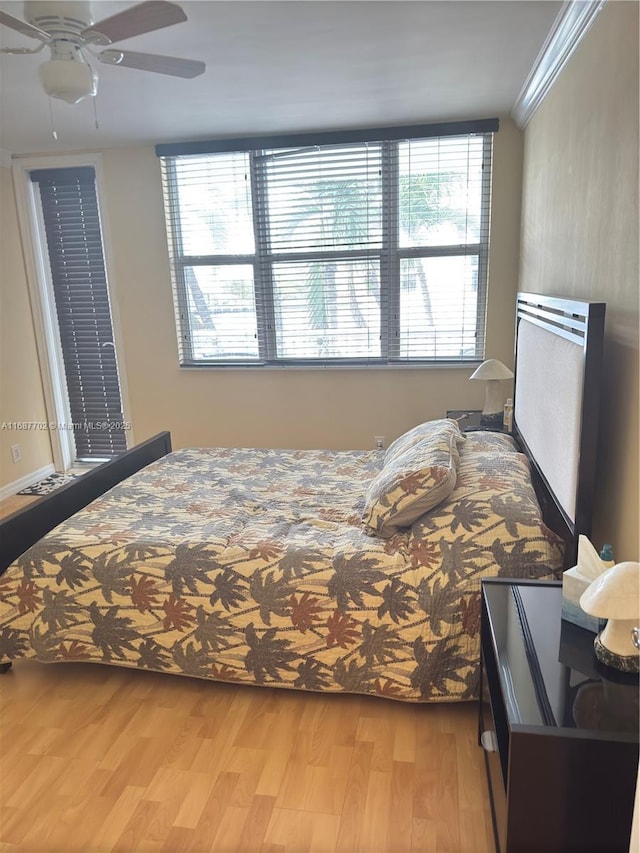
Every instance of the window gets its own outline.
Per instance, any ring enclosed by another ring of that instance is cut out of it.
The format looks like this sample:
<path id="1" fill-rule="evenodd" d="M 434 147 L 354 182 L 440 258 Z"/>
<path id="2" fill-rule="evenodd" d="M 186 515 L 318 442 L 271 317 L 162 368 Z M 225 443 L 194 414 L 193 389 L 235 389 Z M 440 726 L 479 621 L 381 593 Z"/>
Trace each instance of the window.
<path id="1" fill-rule="evenodd" d="M 161 158 L 181 365 L 374 364 L 447 363 L 483 359 L 491 180 L 492 132 L 477 131 L 398 139 L 332 141 L 327 143 L 252 147 L 242 150 L 166 153 L 167 146 L 157 146 Z"/>
<path id="2" fill-rule="evenodd" d="M 31 170 L 30 178 L 39 191 L 39 218 L 46 241 L 50 288 L 55 306 L 59 342 L 64 369 L 69 416 L 59 427 L 73 436 L 77 461 L 95 461 L 112 457 L 126 450 L 126 437 L 107 283 L 94 171 L 92 167 Z"/>

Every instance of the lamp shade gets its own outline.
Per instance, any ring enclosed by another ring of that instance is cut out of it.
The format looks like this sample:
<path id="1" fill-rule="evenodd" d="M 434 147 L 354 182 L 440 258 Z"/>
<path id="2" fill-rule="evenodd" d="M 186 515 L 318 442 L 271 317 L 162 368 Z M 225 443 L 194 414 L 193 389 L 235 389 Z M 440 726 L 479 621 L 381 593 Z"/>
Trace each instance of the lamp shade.
<path id="1" fill-rule="evenodd" d="M 500 361 L 496 359 L 488 359 L 483 362 L 474 372 L 469 379 L 494 380 L 501 380 L 513 378 L 513 372 Z"/>
<path id="2" fill-rule="evenodd" d="M 640 616 L 640 563 L 634 562 L 621 562 L 601 573 L 590 585 L 580 598 L 580 605 L 584 611 L 594 616 L 611 619 L 633 619 L 638 620 Z"/>
<path id="3" fill-rule="evenodd" d="M 513 372 L 497 359 L 487 359 L 474 372 L 469 379 L 474 380 L 478 379 L 486 382 L 485 389 L 485 401 L 481 416 L 481 426 L 490 429 L 501 429 L 503 420 L 503 406 L 504 400 L 500 390 L 500 381 L 512 378 Z"/>

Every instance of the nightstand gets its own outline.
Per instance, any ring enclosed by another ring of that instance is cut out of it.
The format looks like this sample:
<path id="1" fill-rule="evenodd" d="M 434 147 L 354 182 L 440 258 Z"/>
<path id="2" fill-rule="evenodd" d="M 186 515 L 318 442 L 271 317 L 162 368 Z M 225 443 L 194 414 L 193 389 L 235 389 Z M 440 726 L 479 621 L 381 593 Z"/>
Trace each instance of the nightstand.
<path id="1" fill-rule="evenodd" d="M 448 410 L 445 417 L 454 419 L 458 421 L 460 428 L 463 432 L 472 429 L 480 429 L 480 420 L 481 410 L 464 409 L 462 410 Z"/>
<path id="2" fill-rule="evenodd" d="M 481 410 L 464 409 L 462 410 L 447 410 L 446 417 L 458 420 L 461 432 L 481 431 L 506 432 L 506 430 L 500 429 L 492 429 L 488 427 L 482 426 L 480 421 L 481 415 Z"/>
<path id="3" fill-rule="evenodd" d="M 593 634 L 561 619 L 561 583 L 494 579 L 482 581 L 481 656 L 481 694 L 479 706 L 479 740 L 484 749 L 497 852 L 507 853 L 628 853 L 638 764 L 638 679 L 599 666 L 593 654 Z"/>

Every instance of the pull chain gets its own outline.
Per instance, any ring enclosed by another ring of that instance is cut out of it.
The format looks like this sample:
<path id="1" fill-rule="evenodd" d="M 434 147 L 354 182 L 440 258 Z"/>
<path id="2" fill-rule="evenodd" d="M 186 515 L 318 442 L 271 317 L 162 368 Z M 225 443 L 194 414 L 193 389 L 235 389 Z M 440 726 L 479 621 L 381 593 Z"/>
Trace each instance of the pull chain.
<path id="1" fill-rule="evenodd" d="M 52 136 L 54 140 L 58 141 L 58 134 L 56 129 L 53 108 L 53 102 L 51 97 L 48 98 L 49 104 L 49 109 L 51 129 Z M 97 106 L 97 96 L 92 96 L 93 103 L 94 119 L 95 129 L 99 131 L 100 127 Z"/>
<path id="2" fill-rule="evenodd" d="M 55 127 L 54 117 L 53 112 L 52 99 L 50 96 L 48 99 L 49 103 L 49 107 L 50 117 L 52 136 L 54 140 L 58 141 L 58 136 L 57 131 Z"/>

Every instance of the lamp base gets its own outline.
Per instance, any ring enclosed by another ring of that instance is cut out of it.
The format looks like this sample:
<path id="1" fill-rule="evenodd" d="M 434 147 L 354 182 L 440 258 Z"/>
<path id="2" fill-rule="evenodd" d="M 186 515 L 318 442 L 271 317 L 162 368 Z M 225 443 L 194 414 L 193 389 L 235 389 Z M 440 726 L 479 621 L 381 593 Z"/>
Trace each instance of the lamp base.
<path id="1" fill-rule="evenodd" d="M 623 655 L 613 652 L 601 643 L 601 633 L 599 633 L 594 640 L 594 650 L 596 658 L 601 663 L 622 672 L 631 673 L 638 673 L 640 670 L 640 655 L 637 654 Z"/>
<path id="2" fill-rule="evenodd" d="M 482 412 L 480 416 L 480 427 L 493 430 L 502 430 L 503 426 L 503 412 L 487 413 Z"/>

